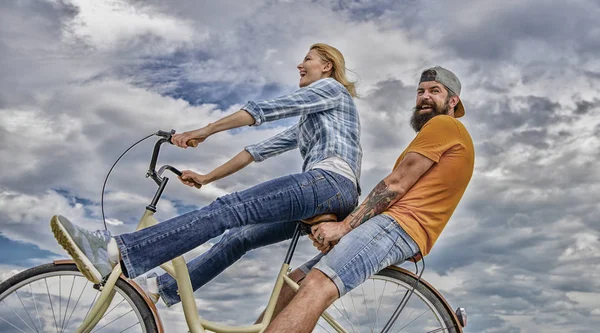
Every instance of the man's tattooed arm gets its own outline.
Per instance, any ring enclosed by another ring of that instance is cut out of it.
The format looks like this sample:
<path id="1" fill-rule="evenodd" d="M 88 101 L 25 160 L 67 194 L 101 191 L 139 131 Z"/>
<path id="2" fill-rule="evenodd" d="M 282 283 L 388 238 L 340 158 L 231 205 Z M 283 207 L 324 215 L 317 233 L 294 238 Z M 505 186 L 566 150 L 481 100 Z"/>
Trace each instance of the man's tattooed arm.
<path id="1" fill-rule="evenodd" d="M 377 215 L 385 211 L 388 207 L 399 199 L 399 193 L 390 189 L 383 179 L 375 187 L 369 194 L 362 204 L 357 207 L 349 216 L 349 226 L 353 229 L 357 227 L 364 222 Z"/>

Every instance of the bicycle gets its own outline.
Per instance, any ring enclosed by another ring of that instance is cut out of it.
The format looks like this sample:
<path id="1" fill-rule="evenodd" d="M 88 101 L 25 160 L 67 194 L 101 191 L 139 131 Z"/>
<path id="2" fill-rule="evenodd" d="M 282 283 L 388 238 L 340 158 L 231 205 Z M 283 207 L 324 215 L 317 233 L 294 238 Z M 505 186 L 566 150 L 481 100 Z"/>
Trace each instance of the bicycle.
<path id="1" fill-rule="evenodd" d="M 115 267 L 111 274 L 98 284 L 91 284 L 78 270 L 72 260 L 59 260 L 20 272 L 0 284 L 0 332 L 94 332 L 107 330 L 122 332 L 165 332 L 156 306 L 136 284 L 122 275 L 120 264 Z M 461 307 L 454 312 L 442 295 L 421 277 L 424 267 L 423 263 L 423 269 L 414 273 L 396 266 L 387 267 L 338 300 L 323 313 L 317 327 L 327 332 L 460 332 L 466 324 L 466 311 Z M 259 333 L 265 330 L 272 319 L 276 302 L 284 283 L 296 291 L 300 286 L 287 275 L 291 271 L 290 263 L 301 234 L 311 231 L 308 224 L 300 222 L 297 226 L 278 274 L 261 322 L 246 326 L 229 326 L 203 319 L 198 312 L 185 260 L 181 257 L 159 266 L 176 278 L 184 314 L 189 331 L 193 333 L 209 331 L 224 333 Z M 155 181 L 158 187 L 137 226 L 137 230 L 159 223 L 153 216 L 156 211 L 156 206 L 170 178 L 162 175 L 167 170 L 181 176 L 181 171 L 167 164 L 155 171 L 161 145 L 170 141 L 173 131 L 159 131 L 139 141 L 124 152 L 115 163 L 136 144 L 154 135 L 161 137 L 155 144 L 147 176 Z M 332 220 L 332 213 L 310 219 L 307 223 L 318 223 Z"/>

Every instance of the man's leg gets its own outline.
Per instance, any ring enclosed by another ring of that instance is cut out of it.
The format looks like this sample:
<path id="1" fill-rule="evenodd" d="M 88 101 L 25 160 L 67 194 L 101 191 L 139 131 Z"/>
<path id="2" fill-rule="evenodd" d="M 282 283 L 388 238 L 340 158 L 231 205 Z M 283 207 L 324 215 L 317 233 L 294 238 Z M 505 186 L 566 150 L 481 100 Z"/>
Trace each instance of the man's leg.
<path id="1" fill-rule="evenodd" d="M 418 246 L 394 219 L 385 215 L 378 215 L 367 221 L 343 237 L 335 247 L 317 263 L 305 279 L 299 293 L 272 323 L 266 332 L 309 332 L 315 326 L 320 314 L 338 297 L 342 296 L 362 283 L 371 276 L 389 265 L 403 261 L 419 252 Z"/>
<path id="2" fill-rule="evenodd" d="M 281 312 L 290 302 L 296 295 L 296 291 L 295 291 L 285 283 L 284 283 L 276 304 L 272 318 L 272 320 L 280 314 Z M 296 269 L 287 276 L 301 286 L 306 275 L 304 272 L 299 269 Z M 262 322 L 264 315 L 264 309 L 263 311 L 254 323 L 258 323 Z"/>
<path id="3" fill-rule="evenodd" d="M 281 222 L 268 224 L 251 225 L 235 228 L 224 234 L 220 241 L 213 246 L 206 252 L 187 263 L 192 284 L 193 290 L 197 290 L 233 264 L 249 251 L 256 248 L 280 242 L 291 238 L 296 227 L 296 223 Z M 177 291 L 178 287 L 175 279 L 166 273 L 158 277 L 158 290 L 161 298 L 169 307 L 181 301 Z"/>
<path id="4" fill-rule="evenodd" d="M 292 280 L 301 285 L 303 282 L 306 276 L 310 271 L 320 260 L 324 255 L 320 253 L 313 258 L 293 271 L 288 275 Z M 284 284 L 280 296 L 277 301 L 271 321 L 273 321 L 276 316 L 287 306 L 297 293 L 296 291 L 295 291 L 285 283 Z M 261 322 L 264 314 L 264 311 L 263 311 L 255 323 Z"/>
<path id="5" fill-rule="evenodd" d="M 312 270 L 303 281 L 297 294 L 279 315 L 275 319 L 264 333 L 287 332 L 312 332 L 320 316 L 338 297 L 338 290 L 335 284 L 324 274 L 318 270 Z"/>

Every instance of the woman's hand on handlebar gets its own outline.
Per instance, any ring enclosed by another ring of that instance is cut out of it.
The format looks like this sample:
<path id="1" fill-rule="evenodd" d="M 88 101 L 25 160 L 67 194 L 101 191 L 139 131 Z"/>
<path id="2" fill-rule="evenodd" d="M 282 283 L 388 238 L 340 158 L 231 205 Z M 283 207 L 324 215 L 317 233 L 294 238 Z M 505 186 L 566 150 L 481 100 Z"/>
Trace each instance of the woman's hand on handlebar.
<path id="1" fill-rule="evenodd" d="M 207 127 L 204 127 L 199 129 L 178 134 L 173 134 L 172 139 L 171 137 L 171 142 L 178 147 L 183 148 L 193 147 L 197 147 L 197 145 L 205 140 L 212 134 Z"/>
<path id="2" fill-rule="evenodd" d="M 192 187 L 199 189 L 204 185 L 206 185 L 210 183 L 206 175 L 202 175 L 194 172 L 190 170 L 183 170 L 182 175 L 178 177 L 181 182 L 186 185 Z"/>

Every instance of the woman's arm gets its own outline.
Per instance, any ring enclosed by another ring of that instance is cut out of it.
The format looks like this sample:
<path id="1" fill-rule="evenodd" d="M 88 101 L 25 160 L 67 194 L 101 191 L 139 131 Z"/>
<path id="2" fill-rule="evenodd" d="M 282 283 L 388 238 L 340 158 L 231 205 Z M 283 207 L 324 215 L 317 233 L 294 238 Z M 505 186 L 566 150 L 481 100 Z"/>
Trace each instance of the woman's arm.
<path id="1" fill-rule="evenodd" d="M 248 111 L 255 120 L 254 126 L 259 126 L 264 122 L 268 122 L 290 117 L 306 115 L 331 110 L 337 107 L 342 101 L 342 94 L 345 89 L 341 84 L 333 79 L 327 78 L 315 82 L 309 86 L 301 88 L 293 93 L 272 99 L 255 102 L 251 101 L 242 107 L 242 109 Z"/>
<path id="2" fill-rule="evenodd" d="M 189 170 L 184 170 L 179 178 L 184 184 L 193 187 L 199 188 L 203 185 L 206 185 L 212 182 L 228 176 L 242 169 L 254 161 L 252 156 L 245 150 L 243 150 L 227 162 L 205 175 L 202 175 Z"/>
<path id="3" fill-rule="evenodd" d="M 230 115 L 220 119 L 214 123 L 211 123 L 204 127 L 193 131 L 190 131 L 179 134 L 174 134 L 171 140 L 173 144 L 181 148 L 193 147 L 197 147 L 198 144 L 206 140 L 211 135 L 223 131 L 244 126 L 253 125 L 255 121 L 254 117 L 244 110 L 240 110 Z"/>
<path id="4" fill-rule="evenodd" d="M 307 87 L 302 88 L 291 94 L 283 96 L 270 100 L 255 102 L 249 102 L 238 111 L 204 127 L 193 131 L 189 131 L 181 134 L 174 134 L 171 141 L 180 148 L 195 147 L 200 143 L 204 141 L 211 135 L 226 130 L 243 126 L 255 125 L 257 126 L 265 122 L 291 117 L 330 110 L 336 107 L 341 101 L 341 97 L 344 87 L 338 82 L 332 79 L 323 79 L 314 83 Z"/>
<path id="5" fill-rule="evenodd" d="M 230 175 L 240 170 L 249 164 L 254 161 L 260 162 L 266 159 L 297 147 L 297 139 L 298 125 L 296 124 L 282 132 L 257 144 L 248 146 L 229 161 L 212 171 L 206 175 L 202 175 L 189 170 L 184 170 L 179 178 L 184 184 L 193 187 L 199 188 L 212 182 Z M 229 120 L 225 125 L 235 123 L 236 119 Z"/>

